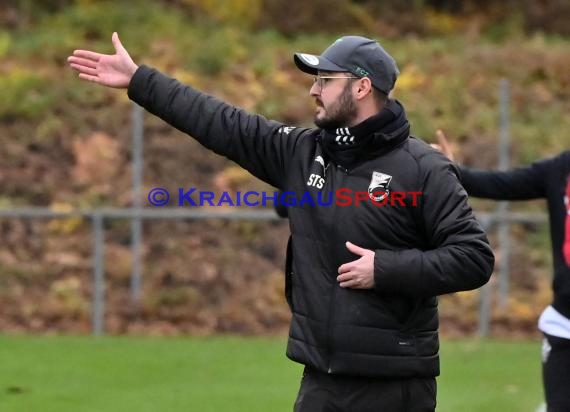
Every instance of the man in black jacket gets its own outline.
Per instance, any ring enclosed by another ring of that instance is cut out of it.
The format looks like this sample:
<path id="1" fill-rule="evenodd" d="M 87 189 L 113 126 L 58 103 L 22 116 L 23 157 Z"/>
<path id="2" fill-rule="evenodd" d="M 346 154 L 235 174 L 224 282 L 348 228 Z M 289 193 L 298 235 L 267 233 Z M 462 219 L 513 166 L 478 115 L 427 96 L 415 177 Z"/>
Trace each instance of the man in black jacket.
<path id="1" fill-rule="evenodd" d="M 527 166 L 505 171 L 482 171 L 460 166 L 461 180 L 468 193 L 472 196 L 497 200 L 519 200 L 546 199 L 548 208 L 554 271 L 553 284 L 553 302 L 543 312 L 537 325 L 544 335 L 542 352 L 543 370 L 543 383 L 548 412 L 570 412 L 570 397 L 568 393 L 570 386 L 570 151 L 566 151 L 555 156 L 537 161 Z M 439 143 L 439 147 L 449 158 L 453 160 L 453 151 L 443 132 L 440 130 L 436 132 Z"/>
<path id="2" fill-rule="evenodd" d="M 286 356 L 306 366 L 294 411 L 434 411 L 436 399 L 436 377 L 439 373 L 437 295 L 476 288 L 488 282 L 495 261 L 484 231 L 475 219 L 452 163 L 437 151 L 409 135 L 409 124 L 402 104 L 387 97 L 399 74 L 394 60 L 376 41 L 354 35 L 340 38 L 320 56 L 298 53 L 293 57 L 298 68 L 316 77 L 310 92 L 316 103 L 315 129 L 291 127 L 242 110 L 182 84 L 147 66 L 136 66 L 114 32 L 112 39 L 116 53 L 109 55 L 78 49 L 67 59 L 80 78 L 111 87 L 126 88 L 131 99 L 175 127 L 191 135 L 205 147 L 231 159 L 262 180 L 286 193 L 291 233 L 287 251 L 286 294 L 292 313 Z"/>

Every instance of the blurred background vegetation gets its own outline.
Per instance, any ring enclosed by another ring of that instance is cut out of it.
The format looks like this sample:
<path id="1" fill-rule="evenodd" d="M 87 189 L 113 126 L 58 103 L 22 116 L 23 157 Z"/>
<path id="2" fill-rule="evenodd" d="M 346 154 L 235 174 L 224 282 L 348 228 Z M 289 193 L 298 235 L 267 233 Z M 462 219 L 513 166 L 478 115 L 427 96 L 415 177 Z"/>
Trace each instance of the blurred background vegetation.
<path id="1" fill-rule="evenodd" d="M 511 164 L 518 165 L 568 149 L 570 142 L 570 3 L 563 0 L 396 1 L 350 0 L 174 0 L 106 1 L 84 0 L 4 0 L 0 15 L 0 207 L 42 206 L 60 210 L 103 206 L 126 207 L 131 206 L 131 105 L 125 93 L 80 82 L 66 64 L 66 57 L 77 47 L 112 53 L 111 32 L 118 31 L 122 41 L 137 62 L 151 65 L 239 106 L 294 125 L 312 125 L 313 103 L 307 94 L 312 79 L 295 69 L 291 54 L 298 51 L 319 53 L 339 35 L 358 34 L 376 38 L 395 57 L 402 72 L 393 95 L 404 103 L 415 135 L 432 142 L 435 128 L 443 128 L 455 142 L 459 162 L 488 169 L 497 165 L 498 95 L 500 79 L 508 79 L 511 87 Z M 130 251 L 130 222 L 117 220 L 106 225 L 107 329 L 110 333 L 201 334 L 224 332 L 251 334 L 284 332 L 289 316 L 282 294 L 282 270 L 288 223 L 145 221 L 143 301 L 136 309 L 129 301 Z M 18 332 L 90 332 L 91 264 L 90 224 L 79 219 L 40 221 L 0 219 L 0 330 Z M 231 163 L 204 150 L 156 118 L 145 115 L 144 190 L 198 187 L 202 190 L 272 190 Z M 513 292 L 507 308 L 494 308 L 492 334 L 503 336 L 536 336 L 536 318 L 550 298 L 550 262 L 548 232 L 544 226 L 513 226 L 511 233 L 517 241 L 512 251 Z M 442 332 L 450 336 L 473 333 L 477 326 L 477 292 L 442 297 Z M 518 210 L 544 210 L 542 201 L 512 206 Z M 476 210 L 492 210 L 496 204 L 473 200 Z"/>

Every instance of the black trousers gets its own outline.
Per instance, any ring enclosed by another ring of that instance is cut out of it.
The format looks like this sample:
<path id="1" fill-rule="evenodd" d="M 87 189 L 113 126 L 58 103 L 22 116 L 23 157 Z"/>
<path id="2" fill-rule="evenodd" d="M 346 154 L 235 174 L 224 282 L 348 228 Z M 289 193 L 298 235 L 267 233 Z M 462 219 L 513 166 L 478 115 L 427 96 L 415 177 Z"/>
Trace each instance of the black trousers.
<path id="1" fill-rule="evenodd" d="M 542 366 L 544 391 L 548 412 L 570 412 L 570 340 L 549 335 L 544 334 L 545 338 L 543 342 L 543 362 Z"/>
<path id="2" fill-rule="evenodd" d="M 436 400 L 436 378 L 412 378 L 384 379 L 331 375 L 306 367 L 303 374 L 299 392 L 294 408 L 294 412 L 435 412 Z"/>

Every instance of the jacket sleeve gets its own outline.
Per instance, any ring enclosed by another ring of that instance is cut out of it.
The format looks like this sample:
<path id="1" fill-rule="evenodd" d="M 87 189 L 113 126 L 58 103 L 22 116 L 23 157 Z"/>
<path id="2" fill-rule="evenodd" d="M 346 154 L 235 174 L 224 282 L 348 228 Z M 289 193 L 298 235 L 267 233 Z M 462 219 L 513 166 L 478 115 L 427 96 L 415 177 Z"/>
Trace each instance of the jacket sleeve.
<path id="1" fill-rule="evenodd" d="M 156 70 L 143 65 L 135 73 L 128 87 L 129 98 L 182 132 L 189 134 L 207 148 L 234 161 L 260 179 L 278 188 L 282 188 L 288 165 L 297 143 L 304 130 L 285 126 L 281 123 L 268 120 L 259 115 L 250 114 L 243 110 L 235 107 L 166 76 Z"/>
<path id="2" fill-rule="evenodd" d="M 378 293 L 391 293 L 402 294 L 414 297 L 427 297 L 477 288 L 485 284 L 492 274 L 494 263 L 494 256 L 484 231 L 475 217 L 467 201 L 467 194 L 459 182 L 456 168 L 449 161 L 439 154 L 431 153 L 419 160 L 422 193 L 417 212 L 418 227 L 424 231 L 427 247 L 420 249 L 390 250 L 377 250 L 375 254 L 375 288 Z"/>
<path id="3" fill-rule="evenodd" d="M 499 200 L 527 200 L 541 198 L 545 197 L 547 184 L 543 181 L 548 174 L 546 171 L 553 159 L 546 159 L 531 164 L 525 167 L 517 168 L 506 171 L 487 171 L 477 170 L 465 167 L 460 167 L 460 179 L 468 194 L 474 197 L 485 198 Z"/>

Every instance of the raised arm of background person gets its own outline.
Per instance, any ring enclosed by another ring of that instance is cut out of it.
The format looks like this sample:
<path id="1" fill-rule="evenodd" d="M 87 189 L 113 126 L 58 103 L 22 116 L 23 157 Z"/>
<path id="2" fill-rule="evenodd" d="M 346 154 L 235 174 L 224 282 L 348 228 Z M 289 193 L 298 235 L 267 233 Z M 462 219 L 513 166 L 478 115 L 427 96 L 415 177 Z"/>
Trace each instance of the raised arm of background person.
<path id="1" fill-rule="evenodd" d="M 506 171 L 499 171 L 493 170 L 489 171 L 479 170 L 463 166 L 459 166 L 461 182 L 470 196 L 484 198 L 499 200 L 527 200 L 541 198 L 545 197 L 547 182 L 545 182 L 545 178 L 550 175 L 549 171 L 552 166 L 552 159 L 545 160 L 536 162 L 528 166 L 513 169 Z M 455 158 L 451 144 L 442 130 L 437 130 L 436 133 L 438 144 L 432 146 L 438 149 L 445 155 L 452 160 Z"/>
<path id="2" fill-rule="evenodd" d="M 149 67 L 136 65 L 120 42 L 115 32 L 112 39 L 117 54 L 109 55 L 83 50 L 76 50 L 68 59 L 71 67 L 78 72 L 80 78 L 110 87 L 127 88 L 129 97 L 144 108 L 178 129 L 192 136 L 206 147 L 236 162 L 259 178 L 278 188 L 283 188 L 284 183 L 285 169 L 291 165 L 289 159 L 294 150 L 298 140 L 308 129 L 287 127 L 278 122 L 270 121 L 259 115 L 250 114 L 170 78 Z"/>
<path id="3" fill-rule="evenodd" d="M 491 171 L 477 170 L 463 166 L 459 166 L 461 182 L 469 194 L 474 197 L 484 198 L 498 200 L 526 200 L 544 198 L 548 184 L 545 179 L 549 174 L 551 159 L 545 159 L 531 164 L 529 166 L 517 168 L 506 171 Z"/>
<path id="4" fill-rule="evenodd" d="M 403 294 L 415 297 L 425 297 L 478 288 L 486 283 L 492 274 L 494 263 L 494 256 L 484 231 L 476 219 L 468 202 L 467 194 L 459 182 L 455 165 L 440 153 L 429 148 L 416 158 L 416 162 L 410 162 L 410 167 L 414 167 L 418 176 L 418 190 L 422 192 L 418 199 L 418 205 L 412 209 L 422 233 L 424 244 L 422 248 L 397 250 L 375 250 L 374 268 L 375 290 L 382 294 Z"/>

